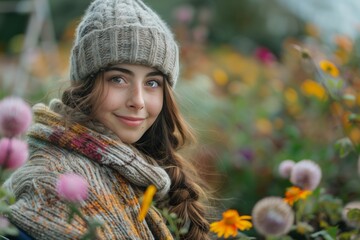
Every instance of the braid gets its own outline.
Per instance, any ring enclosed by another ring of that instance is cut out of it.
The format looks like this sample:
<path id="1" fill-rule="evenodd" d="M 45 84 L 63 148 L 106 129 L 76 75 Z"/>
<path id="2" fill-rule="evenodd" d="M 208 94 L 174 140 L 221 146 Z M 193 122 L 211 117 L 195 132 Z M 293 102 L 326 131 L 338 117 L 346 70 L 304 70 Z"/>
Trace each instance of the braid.
<path id="1" fill-rule="evenodd" d="M 205 207 L 201 201 L 206 199 L 206 195 L 200 186 L 206 186 L 201 180 L 192 165 L 175 152 L 190 141 L 194 139 L 193 135 L 187 126 L 180 113 L 172 95 L 172 91 L 165 81 L 164 94 L 164 104 L 162 112 L 154 124 L 135 145 L 139 150 L 155 159 L 158 163 L 164 167 L 171 179 L 171 185 L 169 193 L 169 211 L 174 213 L 183 220 L 180 227 L 184 226 L 188 227 L 188 232 L 180 238 L 184 240 L 191 240 L 198 239 L 205 240 L 210 239 L 208 235 L 209 229 L 209 224 L 205 217 Z"/>
<path id="2" fill-rule="evenodd" d="M 172 181 L 169 195 L 170 195 L 169 203 L 170 207 L 168 211 L 176 213 L 179 218 L 183 220 L 183 225 L 189 224 L 189 228 L 187 234 L 181 237 L 184 239 L 209 239 L 208 235 L 209 229 L 209 225 L 208 221 L 204 218 L 205 212 L 205 207 L 200 203 L 199 198 L 202 193 L 201 188 L 194 182 L 189 180 L 192 179 L 182 170 L 184 169 L 188 170 L 190 166 L 185 167 L 181 166 L 185 163 L 181 157 L 177 156 L 174 159 L 174 164 L 178 163 L 178 166 L 171 167 L 167 169 L 167 171 Z"/>

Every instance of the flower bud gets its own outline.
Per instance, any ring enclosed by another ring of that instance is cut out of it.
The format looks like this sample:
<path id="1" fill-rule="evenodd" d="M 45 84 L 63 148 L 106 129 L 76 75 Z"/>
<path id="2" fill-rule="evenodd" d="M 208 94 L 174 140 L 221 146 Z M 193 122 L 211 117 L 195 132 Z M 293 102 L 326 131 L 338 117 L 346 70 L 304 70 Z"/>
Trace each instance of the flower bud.
<path id="1" fill-rule="evenodd" d="M 252 219 L 255 229 L 261 234 L 265 236 L 273 237 L 277 237 L 282 236 L 288 233 L 293 225 L 294 219 L 294 214 L 290 206 L 284 202 L 282 198 L 278 197 L 267 197 L 257 202 L 252 211 Z"/>
<path id="2" fill-rule="evenodd" d="M 278 169 L 279 173 L 280 176 L 284 178 L 289 178 L 294 165 L 295 165 L 295 162 L 291 160 L 285 160 L 281 162 Z"/>
<path id="3" fill-rule="evenodd" d="M 320 167 L 314 162 L 310 160 L 303 160 L 295 164 L 292 170 L 290 178 L 291 183 L 305 190 L 309 190 L 311 191 L 315 189 L 319 184 L 321 179 L 322 173 Z"/>
<path id="4" fill-rule="evenodd" d="M 24 101 L 20 98 L 16 97 L 9 97 L 0 101 L 0 133 L 9 138 L 13 137 L 20 134 L 24 133 L 30 125 L 32 120 L 32 114 L 31 107 Z"/>
<path id="5" fill-rule="evenodd" d="M 23 141 L 18 139 L 14 139 L 4 138 L 0 140 L 0 165 L 4 168 L 11 169 L 15 169 L 21 166 L 25 163 L 28 158 L 29 155 L 28 150 L 28 144 Z"/>
<path id="6" fill-rule="evenodd" d="M 359 217 L 359 215 L 356 220 L 348 218 L 348 212 L 352 209 L 356 209 L 360 210 L 360 201 L 352 201 L 354 202 L 350 202 L 345 205 L 342 212 L 342 218 L 349 227 L 358 228 L 360 224 Z"/>
<path id="7" fill-rule="evenodd" d="M 70 173 L 66 174 L 64 174 L 59 177 L 57 184 L 57 192 L 60 197 L 65 200 L 74 203 L 82 201 L 86 199 L 88 195 L 88 184 L 86 180 L 82 177 L 76 174 Z"/>

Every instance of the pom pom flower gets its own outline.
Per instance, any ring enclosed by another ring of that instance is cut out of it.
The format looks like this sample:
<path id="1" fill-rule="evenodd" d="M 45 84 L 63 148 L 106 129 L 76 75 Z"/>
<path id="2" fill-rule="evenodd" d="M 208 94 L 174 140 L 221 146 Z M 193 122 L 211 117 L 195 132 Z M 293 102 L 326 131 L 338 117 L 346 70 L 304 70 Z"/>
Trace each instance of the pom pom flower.
<path id="1" fill-rule="evenodd" d="M 354 202 L 350 202 L 345 205 L 342 212 L 342 218 L 348 226 L 355 228 L 356 228 L 359 226 L 360 222 L 360 216 L 358 215 L 353 219 L 349 218 L 348 214 L 350 210 L 354 210 L 358 211 L 359 214 L 360 212 L 360 201 L 352 201 Z"/>
<path id="2" fill-rule="evenodd" d="M 291 174 L 291 172 L 295 164 L 295 162 L 291 160 L 285 160 L 280 163 L 278 171 L 279 171 L 279 175 L 284 178 L 289 178 Z"/>
<path id="3" fill-rule="evenodd" d="M 268 237 L 279 237 L 287 234 L 290 230 L 294 222 L 294 213 L 290 206 L 284 202 L 282 198 L 276 197 L 266 197 L 256 203 L 252 211 L 252 217 L 254 226 L 257 231 L 261 234 Z"/>
<path id="4" fill-rule="evenodd" d="M 32 116 L 31 107 L 24 101 L 20 98 L 14 97 L 8 97 L 0 102 L 0 133 L 9 138 L 16 136 L 25 132 L 30 125 L 32 120 Z"/>
<path id="5" fill-rule="evenodd" d="M 3 168 L 10 169 L 15 169 L 23 165 L 26 161 L 28 157 L 28 145 L 24 142 L 22 140 L 14 139 L 4 138 L 0 140 L 0 164 Z"/>
<path id="6" fill-rule="evenodd" d="M 86 199 L 88 195 L 88 184 L 86 180 L 82 177 L 76 174 L 70 173 L 66 174 L 64 174 L 59 177 L 57 184 L 57 192 L 60 197 L 65 200 L 70 202 L 75 203 L 82 201 Z"/>
<path id="7" fill-rule="evenodd" d="M 220 237 L 228 238 L 230 236 L 234 237 L 238 234 L 238 229 L 242 231 L 250 229 L 252 227 L 252 223 L 250 222 L 251 216 L 240 216 L 236 210 L 231 209 L 226 211 L 223 214 L 223 219 L 220 221 L 211 223 L 210 227 L 210 231 L 217 233 L 217 236 Z"/>
<path id="8" fill-rule="evenodd" d="M 312 191 L 313 190 L 319 185 L 321 178 L 322 175 L 320 167 L 314 162 L 310 160 L 303 160 L 295 164 L 291 172 L 290 181 L 295 185 L 301 188 L 301 189 L 308 190 Z"/>

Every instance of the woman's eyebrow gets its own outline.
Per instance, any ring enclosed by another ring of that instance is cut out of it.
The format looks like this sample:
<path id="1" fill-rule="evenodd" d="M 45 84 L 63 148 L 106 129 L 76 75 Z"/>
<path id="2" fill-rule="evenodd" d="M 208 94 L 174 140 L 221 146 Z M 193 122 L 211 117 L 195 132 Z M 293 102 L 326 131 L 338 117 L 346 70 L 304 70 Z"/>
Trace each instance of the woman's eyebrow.
<path id="1" fill-rule="evenodd" d="M 117 67 L 110 67 L 105 69 L 107 70 L 105 71 L 117 71 L 122 72 L 129 75 L 134 76 L 134 72 L 131 71 L 125 68 Z M 154 76 L 160 76 L 164 77 L 164 74 L 160 71 L 152 71 L 154 72 L 150 72 L 146 75 L 147 77 Z"/>
<path id="2" fill-rule="evenodd" d="M 126 74 L 128 74 L 132 76 L 135 74 L 131 71 L 127 69 L 118 67 L 110 67 L 105 69 L 107 70 L 105 71 L 117 71 L 122 72 Z"/>
<path id="3" fill-rule="evenodd" d="M 146 75 L 147 77 L 154 76 L 159 76 L 164 77 L 164 74 L 162 72 L 158 71 L 155 71 L 151 72 Z"/>

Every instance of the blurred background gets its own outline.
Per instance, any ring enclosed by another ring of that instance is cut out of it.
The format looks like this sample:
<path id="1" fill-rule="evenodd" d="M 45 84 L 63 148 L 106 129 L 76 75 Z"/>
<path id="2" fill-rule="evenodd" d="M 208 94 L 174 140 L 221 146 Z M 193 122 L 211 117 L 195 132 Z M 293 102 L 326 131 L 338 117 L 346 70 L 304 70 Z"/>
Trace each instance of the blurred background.
<path id="1" fill-rule="evenodd" d="M 323 172 L 321 187 L 344 202 L 359 199 L 358 156 L 355 151 L 348 151 L 338 145 L 350 140 L 352 148 L 360 142 L 360 124 L 349 125 L 343 118 L 350 113 L 359 113 L 360 103 L 360 82 L 358 70 L 360 54 L 358 38 L 360 30 L 360 0 L 305 0 L 301 1 L 289 0 L 145 0 L 147 4 L 160 14 L 173 30 L 181 47 L 181 78 L 177 85 L 176 90 L 183 112 L 199 137 L 199 144 L 188 152 L 209 184 L 215 189 L 215 196 L 221 200 L 218 204 L 221 209 L 234 208 L 242 214 L 249 214 L 256 201 L 268 195 L 283 196 L 285 188 L 291 185 L 288 180 L 280 178 L 277 171 L 278 164 L 287 158 L 296 161 L 311 159 L 319 164 Z M 68 77 L 68 60 L 76 26 L 90 1 L 85 0 L 0 0 L 0 97 L 12 94 L 20 95 L 33 104 L 40 101 L 44 102 L 59 95 L 58 87 L 63 87 Z M 322 60 L 329 60 L 339 69 L 342 86 L 334 93 L 324 88 L 314 72 L 319 70 L 318 63 Z M 346 99 L 337 99 L 338 90 L 351 96 Z M 304 52 L 300 49 L 306 49 L 312 60 L 304 60 Z"/>

